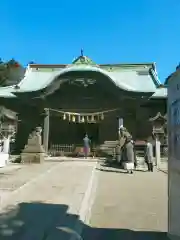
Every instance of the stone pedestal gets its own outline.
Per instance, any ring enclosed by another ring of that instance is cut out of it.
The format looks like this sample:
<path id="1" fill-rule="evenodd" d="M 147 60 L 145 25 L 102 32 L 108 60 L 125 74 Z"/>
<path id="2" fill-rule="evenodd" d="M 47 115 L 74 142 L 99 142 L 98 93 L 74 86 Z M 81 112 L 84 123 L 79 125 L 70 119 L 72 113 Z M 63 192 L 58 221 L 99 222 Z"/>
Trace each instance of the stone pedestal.
<path id="1" fill-rule="evenodd" d="M 9 161 L 9 154 L 8 154 L 1 152 L 0 153 L 0 168 L 3 167 L 5 167 Z"/>
<path id="2" fill-rule="evenodd" d="M 0 152 L 0 167 L 2 167 L 6 166 L 9 162 L 9 158 L 10 144 L 10 136 L 7 137 L 3 139 L 3 147 L 1 147 Z"/>
<path id="3" fill-rule="evenodd" d="M 156 160 L 156 164 L 157 168 L 159 168 L 161 160 L 161 152 L 160 148 L 161 144 L 159 140 L 157 138 L 155 141 L 155 150 Z"/>
<path id="4" fill-rule="evenodd" d="M 49 122 L 50 118 L 49 109 L 45 109 L 44 125 L 43 134 L 43 145 L 46 153 L 48 153 L 49 137 Z"/>
<path id="5" fill-rule="evenodd" d="M 24 163 L 40 163 L 44 162 L 45 155 L 45 151 L 42 145 L 41 132 L 41 128 L 36 128 L 36 130 L 29 136 L 27 144 L 21 154 L 21 161 Z"/>
<path id="6" fill-rule="evenodd" d="M 3 148 L 3 152 L 7 154 L 9 154 L 10 144 L 10 137 L 6 137 L 8 138 L 4 138 L 3 143 L 4 141 Z"/>

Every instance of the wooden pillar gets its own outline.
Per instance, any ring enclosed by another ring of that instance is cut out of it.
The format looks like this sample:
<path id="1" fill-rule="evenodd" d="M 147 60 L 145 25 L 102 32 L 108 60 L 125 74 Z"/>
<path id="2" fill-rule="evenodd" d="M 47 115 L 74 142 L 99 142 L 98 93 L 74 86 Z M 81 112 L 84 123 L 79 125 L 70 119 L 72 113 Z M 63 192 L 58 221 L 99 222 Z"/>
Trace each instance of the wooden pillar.
<path id="1" fill-rule="evenodd" d="M 45 109 L 44 125 L 43 136 L 43 145 L 46 153 L 48 152 L 49 138 L 49 120 L 50 118 L 49 109 Z"/>

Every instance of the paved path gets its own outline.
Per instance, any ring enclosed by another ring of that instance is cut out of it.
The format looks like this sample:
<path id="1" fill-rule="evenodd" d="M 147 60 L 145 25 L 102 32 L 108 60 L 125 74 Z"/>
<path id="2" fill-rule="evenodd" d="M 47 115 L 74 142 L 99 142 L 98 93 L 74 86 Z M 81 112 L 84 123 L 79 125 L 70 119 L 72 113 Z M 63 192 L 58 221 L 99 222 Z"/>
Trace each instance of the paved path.
<path id="1" fill-rule="evenodd" d="M 97 184 L 96 195 L 92 209 L 89 224 L 85 226 L 83 234 L 83 239 L 88 240 L 105 240 L 114 239 L 112 240 L 121 239 L 139 239 L 144 240 L 153 239 L 151 240 L 160 239 L 166 239 L 166 234 L 162 232 L 167 232 L 167 175 L 161 172 L 154 171 L 153 173 L 138 171 L 131 175 L 124 173 L 124 171 L 113 168 L 104 167 L 99 165 L 99 170 L 96 171 L 96 178 Z"/>
<path id="2" fill-rule="evenodd" d="M 159 170 L 167 174 L 168 172 L 168 162 L 166 161 L 162 162 L 159 164 Z"/>
<path id="3" fill-rule="evenodd" d="M 53 162 L 49 162 L 45 164 L 31 164 L 33 165 L 25 164 L 10 164 L 5 167 L 1 168 L 0 169 L 0 203 L 2 203 L 2 199 L 9 196 L 12 192 L 18 189 L 33 179 L 38 177 L 40 175 L 45 173 L 54 166 L 57 164 Z"/>
<path id="4" fill-rule="evenodd" d="M 9 186 L 11 190 L 6 194 L 1 203 L 0 218 L 0 239 L 23 240 L 57 240 L 61 239 L 65 240 L 70 238 L 72 234 L 71 230 L 76 228 L 78 216 L 81 211 L 81 216 L 86 209 L 88 201 L 87 191 L 94 167 L 96 163 L 82 162 L 58 162 L 54 163 L 46 163 L 43 165 L 36 165 L 24 166 L 24 168 L 16 169 L 11 171 L 6 169 L 6 174 L 9 174 L 9 180 L 7 175 L 2 174 L 2 180 L 1 187 L 5 186 Z M 16 187 L 12 188 L 13 179 Z"/>
<path id="5" fill-rule="evenodd" d="M 88 203 L 91 210 L 90 219 L 86 216 L 87 223 L 83 224 L 84 228 L 82 236 L 84 240 L 129 239 L 153 239 L 166 239 L 165 234 L 161 233 L 167 231 L 167 175 L 161 172 L 150 173 L 142 171 L 138 171 L 131 175 L 125 174 L 123 170 L 105 167 L 100 162 L 95 173 L 95 177 L 93 183 L 93 191 L 91 195 L 91 199 L 94 203 L 91 209 L 92 202 L 88 202 L 88 194 L 91 181 L 92 173 L 96 163 L 83 161 L 75 162 L 49 162 L 42 165 L 12 165 L 0 170 L 0 194 L 3 196 L 1 200 L 0 221 L 0 239 L 5 240 L 57 240 L 61 239 L 66 240 L 75 240 L 80 238 L 76 237 L 72 238 L 70 237 L 77 235 L 72 231 L 80 229 L 79 223 L 84 219 Z M 81 218 L 79 222 L 79 214 Z"/>

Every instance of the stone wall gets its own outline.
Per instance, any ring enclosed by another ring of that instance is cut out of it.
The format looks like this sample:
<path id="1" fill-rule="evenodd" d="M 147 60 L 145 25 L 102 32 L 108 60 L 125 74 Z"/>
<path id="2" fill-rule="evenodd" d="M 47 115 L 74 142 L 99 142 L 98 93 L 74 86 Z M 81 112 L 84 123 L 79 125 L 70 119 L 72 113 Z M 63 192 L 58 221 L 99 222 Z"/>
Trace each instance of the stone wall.
<path id="1" fill-rule="evenodd" d="M 169 206 L 168 227 L 168 232 L 170 235 L 171 239 L 174 239 L 174 236 L 179 236 L 179 240 L 180 238 L 180 195 L 180 189 L 179 191 L 180 183 L 180 166 L 179 162 L 177 165 L 172 159 L 168 162 L 169 166 L 168 168 L 169 180 L 169 188 L 168 192 L 169 198 L 168 208 Z"/>
<path id="2" fill-rule="evenodd" d="M 169 148 L 168 171 L 168 196 L 169 202 L 168 206 L 169 210 L 168 225 L 168 232 L 171 239 L 180 239 L 180 182 L 180 150 L 179 146 L 180 142 L 180 97 L 179 99 L 180 93 L 180 72 L 178 69 L 172 76 L 169 80 L 168 87 L 168 132 Z"/>

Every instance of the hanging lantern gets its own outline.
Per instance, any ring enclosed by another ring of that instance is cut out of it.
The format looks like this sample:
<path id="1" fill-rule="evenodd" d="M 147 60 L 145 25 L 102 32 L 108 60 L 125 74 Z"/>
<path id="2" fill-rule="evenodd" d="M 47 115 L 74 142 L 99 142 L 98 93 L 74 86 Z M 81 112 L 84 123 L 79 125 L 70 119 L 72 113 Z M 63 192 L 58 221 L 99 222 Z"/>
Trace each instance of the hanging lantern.
<path id="1" fill-rule="evenodd" d="M 91 117 L 91 121 L 94 122 L 95 121 L 94 116 L 93 114 Z"/>
<path id="2" fill-rule="evenodd" d="M 63 119 L 64 120 L 66 120 L 66 114 L 64 112 Z"/>
<path id="3" fill-rule="evenodd" d="M 102 112 L 101 116 L 101 120 L 104 120 L 104 114 Z"/>
<path id="4" fill-rule="evenodd" d="M 75 116 L 72 116 L 72 122 L 75 122 L 76 120 Z"/>
<path id="5" fill-rule="evenodd" d="M 81 122 L 81 118 L 79 114 L 78 116 L 78 122 L 80 123 Z"/>
<path id="6" fill-rule="evenodd" d="M 89 116 L 86 117 L 87 120 L 85 121 L 89 122 Z"/>
<path id="7" fill-rule="evenodd" d="M 71 120 L 71 115 L 69 113 L 68 117 L 69 123 Z"/>

